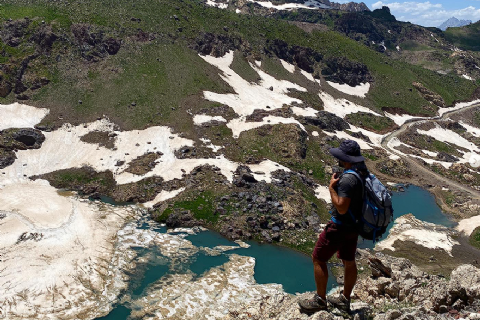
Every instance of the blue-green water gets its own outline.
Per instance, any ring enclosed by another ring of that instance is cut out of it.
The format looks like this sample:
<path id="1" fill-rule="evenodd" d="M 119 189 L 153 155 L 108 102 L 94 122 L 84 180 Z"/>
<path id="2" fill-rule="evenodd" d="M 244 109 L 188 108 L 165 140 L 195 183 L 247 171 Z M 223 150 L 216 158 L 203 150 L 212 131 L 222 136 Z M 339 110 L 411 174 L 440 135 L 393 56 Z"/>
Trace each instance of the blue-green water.
<path id="1" fill-rule="evenodd" d="M 291 293 L 311 291 L 315 290 L 312 261 L 309 256 L 289 249 L 268 244 L 261 244 L 254 242 L 248 242 L 250 248 L 240 248 L 225 252 L 217 256 L 210 256 L 201 251 L 194 256 L 182 268 L 172 271 L 168 262 L 155 248 L 139 249 L 139 256 L 148 257 L 148 262 L 138 266 L 126 294 L 130 295 L 134 298 L 141 296 L 145 289 L 165 275 L 172 272 L 193 272 L 198 277 L 210 269 L 221 265 L 228 261 L 230 253 L 254 257 L 256 261 L 254 275 L 256 282 L 261 284 L 274 283 L 282 284 L 285 291 Z M 424 189 L 414 186 L 405 187 L 405 192 L 397 192 L 393 194 L 394 217 L 397 218 L 402 215 L 410 213 L 421 220 L 451 227 L 455 225 L 438 207 L 433 196 Z M 237 244 L 213 232 L 206 231 L 193 235 L 185 237 L 195 246 L 213 248 L 220 245 L 227 246 L 237 246 Z M 131 312 L 126 305 L 118 305 L 109 315 L 97 319 L 108 320 L 127 320 Z M 149 229 L 162 233 L 166 232 L 166 228 L 144 222 L 139 224 L 140 229 Z M 373 248 L 373 241 L 360 241 L 359 247 Z M 336 284 L 335 278 L 329 277 L 328 289 L 332 289 Z"/>
<path id="2" fill-rule="evenodd" d="M 426 190 L 414 185 L 405 186 L 405 192 L 393 192 L 392 200 L 394 211 L 394 220 L 403 215 L 411 213 L 418 219 L 423 221 L 445 226 L 452 227 L 456 225 L 456 223 L 443 213 L 437 204 L 434 196 Z M 358 246 L 361 248 L 373 248 L 374 246 L 373 241 L 362 240 L 360 237 Z M 392 222 L 386 232 L 381 239 L 382 240 L 386 238 L 390 230 L 393 226 Z"/>

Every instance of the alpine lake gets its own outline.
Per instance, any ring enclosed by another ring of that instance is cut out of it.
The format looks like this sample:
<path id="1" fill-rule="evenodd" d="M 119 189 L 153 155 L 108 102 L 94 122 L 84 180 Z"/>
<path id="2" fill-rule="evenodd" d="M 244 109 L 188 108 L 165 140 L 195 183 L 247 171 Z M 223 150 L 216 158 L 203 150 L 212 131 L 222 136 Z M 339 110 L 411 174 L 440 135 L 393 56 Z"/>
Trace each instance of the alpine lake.
<path id="1" fill-rule="evenodd" d="M 148 257 L 147 262 L 138 267 L 131 279 L 127 291 L 122 293 L 136 299 L 142 297 L 148 287 L 166 275 L 173 272 L 193 272 L 198 278 L 209 269 L 220 266 L 228 261 L 231 253 L 248 256 L 255 258 L 255 272 L 254 277 L 257 283 L 261 284 L 274 283 L 281 284 L 286 292 L 294 294 L 315 291 L 312 262 L 309 256 L 290 249 L 269 244 L 262 244 L 255 242 L 246 242 L 251 246 L 243 249 L 236 243 L 228 240 L 217 233 L 209 231 L 204 231 L 194 234 L 185 235 L 185 239 L 191 241 L 194 246 L 212 248 L 219 246 L 237 246 L 238 248 L 232 251 L 227 251 L 215 256 L 207 255 L 204 251 L 200 251 L 183 266 L 171 268 L 167 259 L 154 247 L 138 249 L 138 257 Z M 414 185 L 404 187 L 405 192 L 394 192 L 392 198 L 394 210 L 394 218 L 410 213 L 420 220 L 450 227 L 455 226 L 455 222 L 442 212 L 436 202 L 434 196 L 427 191 Z M 108 315 L 96 319 L 107 320 L 128 320 L 132 311 L 128 303 L 117 304 Z M 155 232 L 164 233 L 168 231 L 165 227 L 151 222 L 143 221 L 138 223 L 138 228 L 149 228 Z M 375 243 L 360 238 L 358 248 L 373 248 Z M 336 279 L 330 274 L 327 290 L 333 289 L 337 286 Z M 100 200 L 115 205 L 119 205 L 106 198 Z M 388 235 L 388 230 L 383 239 Z M 389 227 L 393 227 L 393 222 Z"/>

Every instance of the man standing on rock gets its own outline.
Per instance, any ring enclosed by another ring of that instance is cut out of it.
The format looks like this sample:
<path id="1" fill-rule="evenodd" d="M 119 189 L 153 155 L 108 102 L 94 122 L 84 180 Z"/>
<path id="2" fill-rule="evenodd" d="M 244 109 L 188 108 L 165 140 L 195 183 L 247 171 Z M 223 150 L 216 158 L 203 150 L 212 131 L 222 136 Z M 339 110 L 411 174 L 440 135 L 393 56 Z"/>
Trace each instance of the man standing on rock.
<path id="1" fill-rule="evenodd" d="M 312 313 L 327 309 L 327 301 L 335 307 L 344 311 L 350 311 L 350 297 L 357 279 L 357 269 L 355 258 L 358 236 L 355 226 L 355 219 L 361 215 L 363 200 L 363 184 L 365 183 L 352 174 L 342 174 L 334 173 L 330 181 L 329 189 L 333 206 L 331 213 L 332 217 L 319 237 L 312 255 L 317 292 L 311 299 L 299 301 L 299 306 L 303 312 Z M 354 170 L 363 178 L 367 177 L 368 172 L 358 143 L 352 140 L 344 140 L 338 148 L 332 148 L 328 151 L 339 161 L 339 166 L 344 168 L 344 172 L 348 170 Z M 326 292 L 328 277 L 327 261 L 332 257 L 335 252 L 344 265 L 344 289 L 336 296 L 326 297 Z"/>

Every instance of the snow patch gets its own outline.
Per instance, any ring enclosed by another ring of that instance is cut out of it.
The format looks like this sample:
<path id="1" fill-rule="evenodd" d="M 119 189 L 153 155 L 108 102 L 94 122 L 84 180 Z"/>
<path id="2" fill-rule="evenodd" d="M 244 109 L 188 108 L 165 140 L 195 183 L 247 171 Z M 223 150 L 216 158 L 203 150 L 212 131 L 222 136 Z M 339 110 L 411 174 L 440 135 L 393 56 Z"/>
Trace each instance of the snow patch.
<path id="1" fill-rule="evenodd" d="M 480 215 L 478 215 L 473 217 L 459 221 L 458 226 L 457 224 L 456 230 L 457 230 L 464 233 L 468 236 L 470 236 L 477 227 L 480 227 Z"/>
<path id="2" fill-rule="evenodd" d="M 246 122 L 246 119 L 243 117 L 231 120 L 226 126 L 231 129 L 233 133 L 233 138 L 238 138 L 240 134 L 244 131 L 251 130 L 265 125 L 284 124 L 297 124 L 302 130 L 306 131 L 304 126 L 297 120 L 293 118 L 287 118 L 275 116 L 268 116 L 263 118 L 262 122 Z"/>
<path id="3" fill-rule="evenodd" d="M 295 69 L 295 65 L 291 64 L 286 61 L 282 59 L 280 59 L 280 61 L 283 66 L 288 72 L 293 73 L 294 73 Z"/>
<path id="4" fill-rule="evenodd" d="M 471 77 L 465 74 L 463 74 L 462 77 L 468 80 L 475 81 L 473 80 L 476 80 Z"/>
<path id="5" fill-rule="evenodd" d="M 205 91 L 203 96 L 208 100 L 213 101 L 228 105 L 240 116 L 247 116 L 253 113 L 255 109 L 267 110 L 271 110 L 280 108 L 285 104 L 289 105 L 294 102 L 301 103 L 299 99 L 288 97 L 289 89 L 295 89 L 304 92 L 308 90 L 296 84 L 283 80 L 278 80 L 264 72 L 253 64 L 249 64 L 259 75 L 261 79 L 259 84 L 249 82 L 245 80 L 231 69 L 230 66 L 233 61 L 233 51 L 230 51 L 223 57 L 216 58 L 212 56 L 199 56 L 204 60 L 220 69 L 223 72 L 219 75 L 225 81 L 235 90 L 236 94 L 221 94 Z"/>
<path id="6" fill-rule="evenodd" d="M 287 3 L 280 5 L 274 5 L 272 2 L 268 1 L 262 1 L 248 0 L 248 2 L 253 2 L 258 4 L 266 8 L 272 8 L 278 10 L 282 10 L 303 9 L 310 9 L 315 10 L 320 8 L 323 9 L 329 9 L 330 7 L 324 4 L 314 0 L 308 0 L 303 3 L 304 4 L 298 3 Z"/>
<path id="7" fill-rule="evenodd" d="M 365 98 L 370 89 L 370 83 L 367 82 L 353 87 L 347 84 L 339 84 L 334 82 L 328 81 L 327 82 L 328 84 L 337 90 L 349 95 L 352 95 L 360 97 Z"/>
<path id="8" fill-rule="evenodd" d="M 0 104 L 0 130 L 4 130 L 10 128 L 32 128 L 42 120 L 50 111 L 49 109 L 43 109 L 17 103 L 15 103 L 8 105 L 4 105 Z"/>
<path id="9" fill-rule="evenodd" d="M 225 3 L 217 2 L 213 0 L 207 0 L 206 3 L 209 6 L 218 7 L 216 8 L 224 9 L 228 8 L 228 3 Z"/>
<path id="10" fill-rule="evenodd" d="M 185 188 L 181 188 L 176 190 L 170 191 L 163 190 L 156 196 L 154 200 L 144 203 L 143 204 L 144 207 L 149 208 L 153 208 L 154 205 L 161 202 L 171 199 L 177 196 L 182 192 L 186 189 Z"/>
<path id="11" fill-rule="evenodd" d="M 480 99 L 476 100 L 473 101 L 457 103 L 455 106 L 448 108 L 439 108 L 438 111 L 439 115 L 441 116 L 446 113 L 449 112 L 462 109 L 468 107 L 475 105 L 480 103 Z"/>
<path id="12" fill-rule="evenodd" d="M 406 121 L 413 119 L 427 119 L 429 118 L 413 116 L 404 114 L 403 115 L 395 114 L 391 114 L 387 112 L 385 112 L 385 116 L 391 119 L 399 126 L 403 125 Z"/>
<path id="13" fill-rule="evenodd" d="M 377 116 L 381 116 L 381 115 L 365 107 L 356 104 L 345 99 L 336 99 L 330 95 L 322 91 L 319 95 L 324 104 L 324 110 L 334 114 L 342 118 L 349 114 L 360 112 L 370 113 Z"/>
<path id="14" fill-rule="evenodd" d="M 331 203 L 331 197 L 330 193 L 329 188 L 330 187 L 326 186 L 319 185 L 315 190 L 315 194 L 318 199 L 323 199 L 327 203 Z"/>
<path id="15" fill-rule="evenodd" d="M 193 119 L 195 125 L 200 125 L 214 121 L 221 122 L 227 122 L 227 121 L 224 117 L 220 116 L 211 116 L 203 114 L 199 114 L 201 115 L 195 115 Z"/>
<path id="16" fill-rule="evenodd" d="M 376 245 L 375 250 L 383 250 L 387 249 L 395 251 L 394 243 L 397 241 L 411 241 L 417 244 L 430 249 L 441 249 L 448 253 L 452 257 L 452 249 L 454 245 L 460 245 L 460 243 L 453 239 L 447 230 L 448 228 L 425 222 L 416 219 L 410 214 L 397 218 L 394 225 L 387 238 Z"/>
<path id="17" fill-rule="evenodd" d="M 291 107 L 292 112 L 296 115 L 298 116 L 309 117 L 315 117 L 318 112 L 318 110 L 316 110 L 310 107 L 305 108 L 295 107 Z"/>
<path id="18" fill-rule="evenodd" d="M 312 136 L 317 137 L 319 136 L 319 133 L 316 131 L 312 131 Z"/>
<path id="19" fill-rule="evenodd" d="M 426 150 L 421 150 L 423 153 L 427 155 L 432 157 L 436 157 L 438 154 L 437 152 L 433 152 Z"/>
<path id="20" fill-rule="evenodd" d="M 457 133 L 451 130 L 445 129 L 441 127 L 436 124 L 436 127 L 427 131 L 417 129 L 417 133 L 425 135 L 430 136 L 434 138 L 439 141 L 454 144 L 461 147 L 468 149 L 466 150 L 480 151 L 480 150 L 474 143 L 470 142 L 461 136 Z"/>

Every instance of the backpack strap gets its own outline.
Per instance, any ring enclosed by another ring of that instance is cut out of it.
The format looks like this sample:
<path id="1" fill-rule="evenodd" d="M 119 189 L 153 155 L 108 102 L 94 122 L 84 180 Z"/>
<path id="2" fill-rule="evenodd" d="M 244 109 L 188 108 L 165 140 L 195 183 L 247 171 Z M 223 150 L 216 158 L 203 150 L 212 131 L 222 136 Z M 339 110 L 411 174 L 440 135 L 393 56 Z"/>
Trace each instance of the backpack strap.
<path id="1" fill-rule="evenodd" d="M 357 172 L 351 169 L 349 169 L 345 171 L 344 172 L 342 175 L 347 174 L 351 174 L 355 176 L 361 183 L 362 187 L 362 197 L 364 200 L 365 202 L 365 197 L 364 182 L 363 180 Z M 349 213 L 353 221 L 356 222 L 357 220 L 350 209 L 350 207 L 347 212 Z"/>

